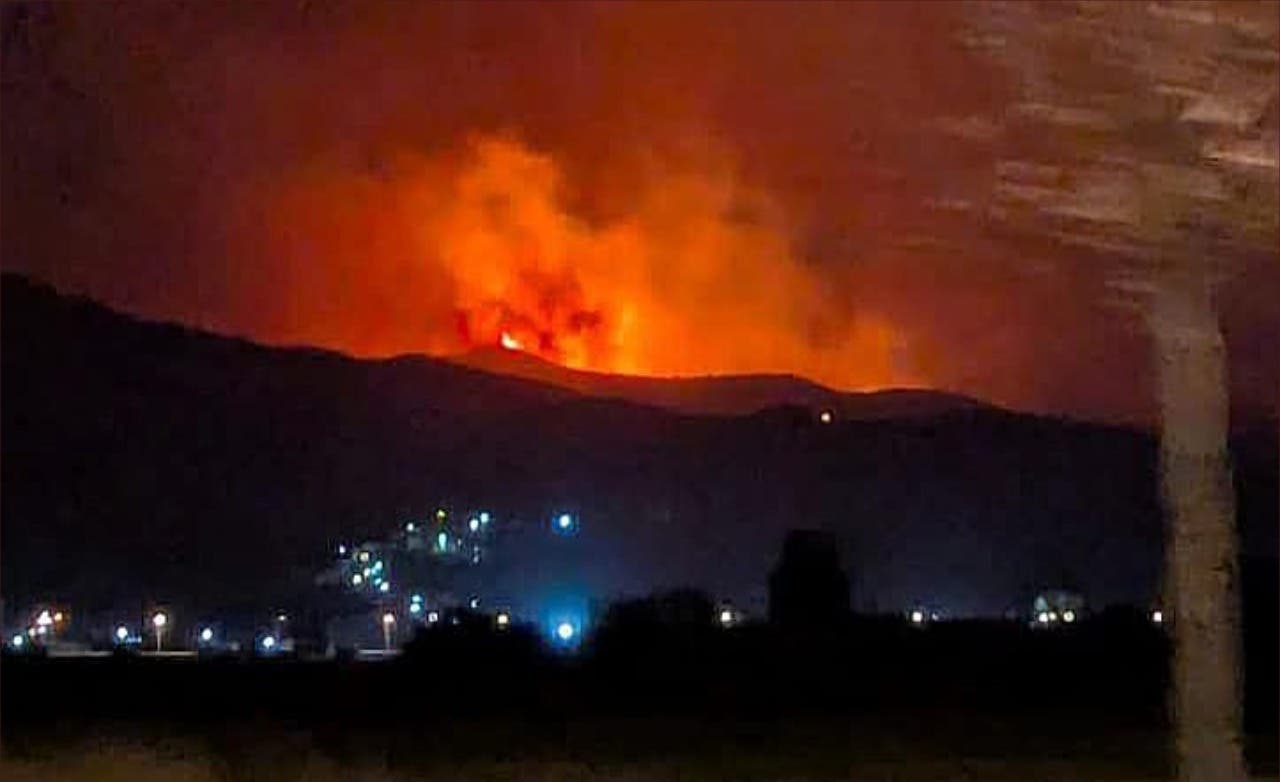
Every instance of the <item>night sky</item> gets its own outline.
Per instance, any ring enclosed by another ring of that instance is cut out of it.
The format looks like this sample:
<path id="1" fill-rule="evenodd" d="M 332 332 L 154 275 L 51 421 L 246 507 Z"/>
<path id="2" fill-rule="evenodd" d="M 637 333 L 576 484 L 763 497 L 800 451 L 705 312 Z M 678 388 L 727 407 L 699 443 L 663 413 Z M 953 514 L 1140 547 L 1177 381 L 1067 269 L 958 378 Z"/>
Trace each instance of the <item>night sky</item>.
<path id="1" fill-rule="evenodd" d="M 960 3 L 800 5 L 313 3 L 57 3 L 3 8 L 3 266 L 132 312 L 275 343 L 308 343 L 368 356 L 413 352 L 450 354 L 508 339 L 546 358 L 586 369 L 654 374 L 790 371 L 845 390 L 901 385 L 946 388 L 1019 408 L 1109 419 L 1142 418 L 1151 408 L 1148 345 L 1132 315 L 1107 305 L 1104 260 L 1045 240 L 1001 241 L 953 205 L 990 192 L 1001 143 L 999 123 L 1015 93 L 1011 76 L 963 46 Z M 1280 379 L 1280 266 L 1272 254 L 1242 261 L 1221 299 L 1238 402 L 1271 408 Z"/>

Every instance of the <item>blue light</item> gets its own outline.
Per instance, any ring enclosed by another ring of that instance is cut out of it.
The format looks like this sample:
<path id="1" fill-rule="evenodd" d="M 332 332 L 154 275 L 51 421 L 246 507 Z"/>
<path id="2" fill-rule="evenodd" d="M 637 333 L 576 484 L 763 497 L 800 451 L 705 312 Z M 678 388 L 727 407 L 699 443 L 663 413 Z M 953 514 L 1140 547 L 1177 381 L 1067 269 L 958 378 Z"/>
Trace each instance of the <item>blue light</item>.
<path id="1" fill-rule="evenodd" d="M 274 635 L 266 635 L 261 641 L 261 645 L 264 651 L 269 652 L 275 648 L 277 644 L 277 640 Z"/>
<path id="2" fill-rule="evenodd" d="M 409 608 L 409 612 L 414 615 L 420 614 L 422 610 L 422 604 L 418 602 L 412 602 Z"/>
<path id="3" fill-rule="evenodd" d="M 479 520 L 482 525 L 487 525 L 490 521 L 490 514 L 486 511 L 482 511 L 479 515 Z"/>
<path id="4" fill-rule="evenodd" d="M 470 531 L 474 533 L 478 531 L 480 526 L 480 521 L 476 518 L 471 518 L 468 523 L 468 527 Z"/>
<path id="5" fill-rule="evenodd" d="M 437 546 L 440 552 L 448 551 L 448 534 L 444 531 L 440 531 L 437 536 Z"/>
<path id="6" fill-rule="evenodd" d="M 579 520 L 570 513 L 564 512 L 552 516 L 550 523 L 552 532 L 557 535 L 567 537 L 576 535 L 579 528 Z"/>
<path id="7" fill-rule="evenodd" d="M 385 593 L 389 593 L 391 584 L 388 582 L 384 581 L 380 583 L 379 588 L 380 592 Z"/>
<path id="8" fill-rule="evenodd" d="M 423 602 L 424 598 L 421 594 L 416 593 L 411 596 L 411 602 L 415 603 L 419 603 Z"/>
<path id="9" fill-rule="evenodd" d="M 25 644 L 26 638 L 21 634 L 15 634 L 11 640 L 11 645 L 16 649 L 20 648 Z"/>
<path id="10" fill-rule="evenodd" d="M 383 561 L 379 560 L 374 563 L 373 570 L 374 573 L 381 573 L 384 568 Z"/>
<path id="11" fill-rule="evenodd" d="M 575 636 L 577 631 L 573 624 L 564 620 L 558 624 L 555 631 L 557 638 L 562 642 L 566 643 L 571 641 Z"/>

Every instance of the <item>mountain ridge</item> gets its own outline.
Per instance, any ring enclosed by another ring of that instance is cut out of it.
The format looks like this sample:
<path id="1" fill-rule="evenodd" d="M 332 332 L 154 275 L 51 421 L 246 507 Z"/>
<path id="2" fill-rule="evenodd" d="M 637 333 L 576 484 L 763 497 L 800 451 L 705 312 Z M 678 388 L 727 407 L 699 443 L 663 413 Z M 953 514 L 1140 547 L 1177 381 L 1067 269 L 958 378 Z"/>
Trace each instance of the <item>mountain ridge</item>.
<path id="1" fill-rule="evenodd" d="M 496 566 L 493 588 L 508 593 L 565 586 L 602 597 L 691 584 L 744 606 L 760 603 L 764 580 L 787 528 L 816 526 L 838 535 L 855 582 L 855 606 L 884 609 L 927 600 L 956 613 L 998 613 L 1038 584 L 1076 581 L 1098 603 L 1148 600 L 1157 582 L 1162 534 L 1155 481 L 1156 446 L 1149 433 L 976 406 L 898 420 L 842 417 L 824 426 L 809 406 L 777 406 L 738 416 L 701 415 L 602 397 L 423 357 L 362 360 L 329 351 L 270 347 L 178 326 L 150 323 L 6 275 L 0 317 L 0 423 L 2 507 L 0 585 L 9 604 L 54 599 L 113 605 L 160 601 L 206 606 L 248 601 L 294 605 L 315 592 L 311 577 L 336 542 L 377 538 L 437 506 L 487 508 L 532 530 L 555 510 L 569 508 L 584 521 L 574 555 L 555 567 L 530 564 L 520 552 L 542 546 L 535 534 Z M 1275 437 L 1272 429 L 1256 449 L 1239 451 L 1242 526 L 1249 551 L 1275 551 Z"/>

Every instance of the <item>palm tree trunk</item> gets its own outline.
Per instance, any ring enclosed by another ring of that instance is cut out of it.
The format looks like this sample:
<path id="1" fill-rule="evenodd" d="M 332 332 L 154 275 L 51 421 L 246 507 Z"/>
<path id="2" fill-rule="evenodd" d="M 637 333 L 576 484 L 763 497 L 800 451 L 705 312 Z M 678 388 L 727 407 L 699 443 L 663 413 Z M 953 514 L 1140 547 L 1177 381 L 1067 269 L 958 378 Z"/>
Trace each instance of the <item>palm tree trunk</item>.
<path id="1" fill-rule="evenodd" d="M 1206 274 L 1192 273 L 1183 277 L 1168 275 L 1155 287 L 1149 319 L 1158 359 L 1157 380 L 1160 417 L 1160 460 L 1163 498 L 1167 513 L 1166 590 L 1171 605 L 1174 652 L 1172 677 L 1176 768 L 1179 782 L 1243 782 L 1246 778 L 1241 739 L 1238 547 L 1230 461 L 1227 450 L 1229 408 L 1225 348 Z"/>

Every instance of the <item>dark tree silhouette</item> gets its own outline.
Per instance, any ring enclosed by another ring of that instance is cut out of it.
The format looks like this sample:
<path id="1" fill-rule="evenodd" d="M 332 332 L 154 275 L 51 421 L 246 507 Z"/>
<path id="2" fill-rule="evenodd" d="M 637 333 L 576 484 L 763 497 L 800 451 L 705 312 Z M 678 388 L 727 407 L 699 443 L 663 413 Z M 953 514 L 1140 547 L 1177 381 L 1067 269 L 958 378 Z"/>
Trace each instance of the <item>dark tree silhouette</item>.
<path id="1" fill-rule="evenodd" d="M 841 565 L 835 537 L 829 532 L 810 530 L 792 530 L 785 538 L 780 559 L 769 580 L 769 611 L 771 623 L 790 629 L 818 629 L 835 627 L 845 623 L 850 611 L 849 580 Z"/>

